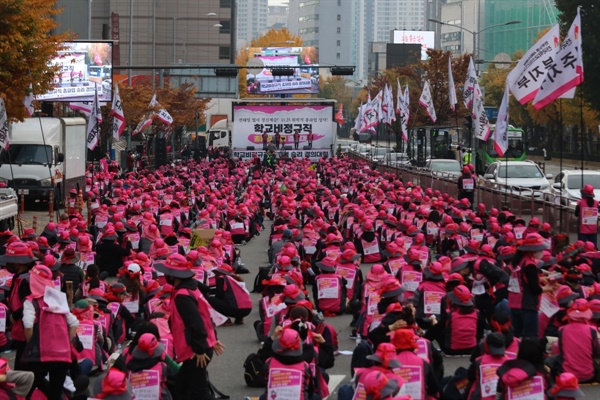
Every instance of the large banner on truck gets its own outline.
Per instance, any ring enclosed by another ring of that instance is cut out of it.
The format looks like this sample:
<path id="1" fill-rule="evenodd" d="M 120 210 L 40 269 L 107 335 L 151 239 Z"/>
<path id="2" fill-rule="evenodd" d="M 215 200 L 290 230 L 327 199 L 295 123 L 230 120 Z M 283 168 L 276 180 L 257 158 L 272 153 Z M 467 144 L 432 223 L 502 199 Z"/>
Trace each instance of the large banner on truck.
<path id="1" fill-rule="evenodd" d="M 266 131 L 268 143 L 274 142 L 275 131 L 280 133 L 280 148 L 284 145 L 289 146 L 294 150 L 294 134 L 297 130 L 299 134 L 299 151 L 309 144 L 309 133 L 312 133 L 312 149 L 329 149 L 333 141 L 334 124 L 333 117 L 333 105 L 233 105 L 233 113 L 234 131 L 232 141 L 233 148 L 239 150 L 246 150 L 250 145 L 259 151 L 263 146 L 263 135 Z"/>

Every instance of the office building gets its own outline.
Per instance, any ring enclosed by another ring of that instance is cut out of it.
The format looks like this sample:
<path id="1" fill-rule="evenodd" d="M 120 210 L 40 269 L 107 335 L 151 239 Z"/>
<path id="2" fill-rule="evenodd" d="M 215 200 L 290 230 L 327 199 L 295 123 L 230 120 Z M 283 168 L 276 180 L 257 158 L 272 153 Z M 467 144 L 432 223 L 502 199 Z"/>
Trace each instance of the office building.
<path id="1" fill-rule="evenodd" d="M 129 65 L 129 57 L 130 27 L 132 31 L 131 65 L 168 65 L 176 63 L 205 64 L 226 64 L 233 63 L 235 58 L 235 30 L 232 23 L 235 12 L 235 0 L 78 0 L 58 0 L 58 7 L 63 8 L 63 13 L 55 17 L 59 25 L 56 32 L 73 31 L 81 41 L 90 38 L 94 40 L 110 39 L 118 35 L 118 53 L 114 64 Z M 91 30 L 87 29 L 91 19 Z M 129 12 L 133 5 L 133 13 Z"/>
<path id="2" fill-rule="evenodd" d="M 237 37 L 237 41 L 236 45 L 238 49 L 248 46 L 252 40 L 261 36 L 264 32 L 268 24 L 268 13 L 269 11 L 268 0 L 237 0 L 236 31 Z"/>

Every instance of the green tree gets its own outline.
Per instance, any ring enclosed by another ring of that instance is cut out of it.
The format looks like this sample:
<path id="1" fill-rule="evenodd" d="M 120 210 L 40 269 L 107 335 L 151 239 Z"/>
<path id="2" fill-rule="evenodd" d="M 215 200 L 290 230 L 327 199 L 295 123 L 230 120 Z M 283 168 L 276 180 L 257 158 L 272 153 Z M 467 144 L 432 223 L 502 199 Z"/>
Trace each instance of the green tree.
<path id="1" fill-rule="evenodd" d="M 22 121 L 27 115 L 22 99 L 29 93 L 32 85 L 34 93 L 45 93 L 51 90 L 55 73 L 59 67 L 48 65 L 48 60 L 56 56 L 60 50 L 64 49 L 64 42 L 73 39 L 72 35 L 68 33 L 56 35 L 50 33 L 57 26 L 52 17 L 62 12 L 56 6 L 56 0 L 1 0 L 0 5 L 0 96 L 4 97 L 8 116 L 11 121 Z"/>
<path id="2" fill-rule="evenodd" d="M 558 9 L 562 32 L 566 34 L 576 15 L 577 7 L 581 5 L 581 29 L 583 48 L 583 57 L 585 76 L 585 80 L 583 84 L 583 91 L 584 97 L 595 110 L 600 111 L 600 82 L 600 31 L 596 25 L 600 20 L 600 0 L 555 0 L 557 9 Z"/>

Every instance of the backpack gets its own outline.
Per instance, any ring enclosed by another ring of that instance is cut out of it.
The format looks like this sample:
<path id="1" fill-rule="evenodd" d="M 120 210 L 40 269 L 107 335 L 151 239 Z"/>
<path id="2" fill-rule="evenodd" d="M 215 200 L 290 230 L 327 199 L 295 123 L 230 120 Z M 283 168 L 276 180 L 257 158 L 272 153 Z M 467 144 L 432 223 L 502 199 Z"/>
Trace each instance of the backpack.
<path id="1" fill-rule="evenodd" d="M 256 353 L 251 353 L 246 359 L 243 365 L 244 367 L 244 378 L 246 382 L 247 386 L 261 388 L 266 387 L 266 383 L 264 371 L 265 367 L 265 363 L 261 357 Z"/>
<path id="2" fill-rule="evenodd" d="M 262 293 L 264 287 L 262 283 L 263 280 L 268 280 L 270 274 L 271 268 L 270 264 L 269 266 L 263 266 L 259 267 L 259 270 L 254 280 L 254 283 L 252 291 L 254 293 Z"/>

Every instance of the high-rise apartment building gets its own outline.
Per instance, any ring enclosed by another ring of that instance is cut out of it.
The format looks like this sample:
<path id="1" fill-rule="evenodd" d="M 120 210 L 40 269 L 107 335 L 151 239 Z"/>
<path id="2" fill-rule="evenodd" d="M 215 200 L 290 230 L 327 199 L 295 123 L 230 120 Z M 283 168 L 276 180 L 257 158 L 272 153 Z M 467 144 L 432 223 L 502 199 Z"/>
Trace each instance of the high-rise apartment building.
<path id="1" fill-rule="evenodd" d="M 252 40 L 261 36 L 268 24 L 268 10 L 269 12 L 268 0 L 237 0 L 236 30 L 237 38 L 237 49 L 247 47 Z"/>
<path id="2" fill-rule="evenodd" d="M 354 78 L 364 83 L 369 78 L 369 52 L 373 42 L 388 42 L 390 33 L 392 29 L 422 30 L 426 28 L 426 19 L 427 0 L 290 0 L 289 9 L 288 27 L 292 33 L 300 35 L 306 45 L 319 47 L 320 65 L 356 65 Z"/>
<path id="3" fill-rule="evenodd" d="M 56 30 L 60 32 L 69 30 L 75 33 L 80 40 L 91 39 L 110 39 L 113 32 L 118 29 L 119 39 L 120 65 L 129 65 L 130 27 L 132 32 L 131 65 L 169 65 L 175 63 L 206 64 L 227 64 L 235 62 L 235 30 L 233 24 L 236 0 L 129 0 L 59 0 L 57 5 L 64 10 L 56 19 L 60 26 Z M 119 24 L 113 24 L 110 17 L 113 12 L 117 14 L 116 20 Z M 91 29 L 87 29 L 91 19 Z"/>

